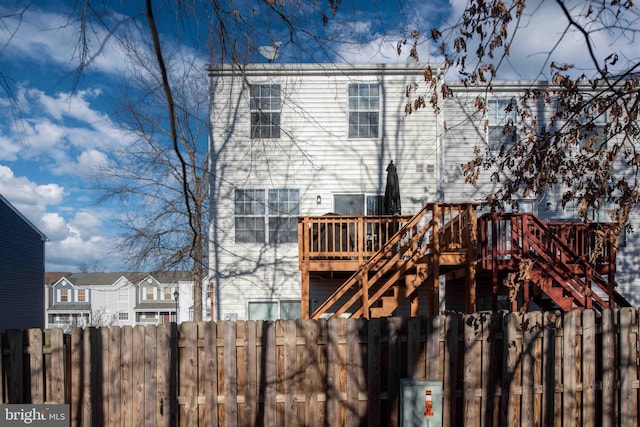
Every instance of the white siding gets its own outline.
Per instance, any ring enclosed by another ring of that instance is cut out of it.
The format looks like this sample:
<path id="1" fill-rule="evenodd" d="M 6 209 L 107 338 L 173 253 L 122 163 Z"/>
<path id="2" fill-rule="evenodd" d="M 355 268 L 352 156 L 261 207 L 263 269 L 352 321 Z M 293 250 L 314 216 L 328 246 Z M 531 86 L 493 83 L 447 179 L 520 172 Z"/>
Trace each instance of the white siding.
<path id="1" fill-rule="evenodd" d="M 300 190 L 300 215 L 320 215 L 333 211 L 333 194 L 363 193 L 383 195 L 386 182 L 386 167 L 392 159 L 397 167 L 401 189 L 403 215 L 415 213 L 427 202 L 436 200 L 436 172 L 427 165 L 435 167 L 437 130 L 435 114 L 430 106 L 409 116 L 404 113 L 406 87 L 411 84 L 423 82 L 423 66 L 364 66 L 355 68 L 324 65 L 265 65 L 247 66 L 243 75 L 233 74 L 227 69 L 212 69 L 212 116 L 213 132 L 211 147 L 213 160 L 210 264 L 217 297 L 216 319 L 224 318 L 230 312 L 246 319 L 247 300 L 300 299 L 300 275 L 297 259 L 297 244 L 266 245 L 262 244 L 239 244 L 234 241 L 234 189 L 262 189 L 295 188 Z M 249 133 L 250 122 L 248 84 L 280 83 L 282 92 L 281 138 L 251 140 Z M 374 82 L 380 85 L 380 126 L 378 138 L 348 139 L 348 84 Z M 315 204 L 318 194 L 322 199 L 321 205 Z"/>

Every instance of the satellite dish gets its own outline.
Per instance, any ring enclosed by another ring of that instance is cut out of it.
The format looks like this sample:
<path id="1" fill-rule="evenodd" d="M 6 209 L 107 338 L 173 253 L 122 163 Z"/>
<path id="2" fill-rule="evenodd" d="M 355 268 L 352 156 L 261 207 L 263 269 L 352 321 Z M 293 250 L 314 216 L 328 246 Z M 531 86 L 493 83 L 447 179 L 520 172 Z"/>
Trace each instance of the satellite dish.
<path id="1" fill-rule="evenodd" d="M 261 55 L 267 59 L 269 63 L 272 63 L 278 56 L 278 52 L 279 48 L 282 43 L 280 42 L 273 42 L 271 46 L 262 46 L 258 47 L 258 50 Z"/>

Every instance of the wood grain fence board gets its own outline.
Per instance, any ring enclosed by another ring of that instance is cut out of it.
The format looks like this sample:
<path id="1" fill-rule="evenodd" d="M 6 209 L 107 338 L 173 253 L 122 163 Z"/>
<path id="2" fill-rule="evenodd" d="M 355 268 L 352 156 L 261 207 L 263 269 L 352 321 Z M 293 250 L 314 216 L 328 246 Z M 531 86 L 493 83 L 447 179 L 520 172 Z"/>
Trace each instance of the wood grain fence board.
<path id="1" fill-rule="evenodd" d="M 540 411 L 540 400 L 536 390 L 539 385 L 540 373 L 540 363 L 542 356 L 541 352 L 540 339 L 542 331 L 542 320 L 541 313 L 537 312 L 533 312 L 524 314 L 522 326 L 523 343 L 522 366 L 522 395 L 521 426 L 528 426 L 540 425 L 541 418 Z"/>
<path id="2" fill-rule="evenodd" d="M 197 425 L 198 421 L 198 407 L 197 402 L 198 380 L 197 376 L 198 372 L 197 365 L 197 326 L 189 322 L 183 322 L 179 326 L 181 345 L 181 354 L 179 360 L 179 387 L 181 399 L 179 422 L 181 426 L 187 427 Z M 225 402 L 225 406 L 232 406 L 235 402 Z M 235 349 L 235 340 L 234 342 L 234 351 Z M 225 388 L 225 397 L 227 392 Z"/>
<path id="3" fill-rule="evenodd" d="M 27 344 L 28 348 L 30 385 L 30 403 L 37 404 L 43 404 L 45 399 L 44 380 L 44 373 L 43 342 L 43 331 L 40 329 L 29 329 L 27 332 Z"/>
<path id="4" fill-rule="evenodd" d="M 160 427 L 167 427 L 171 425 L 171 395 L 172 371 L 171 367 L 173 355 L 172 354 L 174 348 L 172 344 L 172 333 L 173 323 L 158 325 L 156 332 L 157 348 L 157 363 L 156 368 L 158 409 L 156 412 L 156 424 Z M 196 327 L 200 328 L 202 324 L 198 323 Z"/>
<path id="5" fill-rule="evenodd" d="M 564 314 L 563 321 L 563 362 L 562 369 L 563 375 L 562 379 L 563 387 L 563 399 L 562 412 L 563 426 L 575 426 L 577 413 L 576 409 L 577 405 L 576 378 L 576 366 L 577 362 L 576 358 L 575 343 L 577 332 L 578 317 L 581 311 L 572 311 Z"/>
<path id="6" fill-rule="evenodd" d="M 238 322 L 224 321 L 222 323 L 224 331 L 224 364 L 223 368 L 225 373 L 224 389 L 225 403 L 225 415 L 226 425 L 230 427 L 237 426 L 238 424 L 237 381 L 236 383 L 237 373 L 236 324 L 242 324 L 244 327 L 244 322 Z"/>
<path id="7" fill-rule="evenodd" d="M 481 372 L 482 366 L 479 366 L 482 360 L 481 355 L 481 345 L 478 340 L 478 336 L 482 337 L 482 322 L 479 314 L 470 314 L 463 317 L 464 342 L 464 352 L 463 356 L 464 360 L 463 381 L 463 424 L 466 426 L 480 426 L 482 420 L 480 407 L 483 402 L 481 400 Z"/>
<path id="8" fill-rule="evenodd" d="M 582 315 L 582 367 L 583 365 L 582 374 L 582 427 L 594 427 L 598 424 L 596 416 L 596 372 L 597 368 L 596 363 L 596 327 L 595 312 L 591 310 L 585 310 Z"/>
<path id="9" fill-rule="evenodd" d="M 65 403 L 65 376 L 70 368 L 67 364 L 65 354 L 65 348 L 63 331 L 59 328 L 45 330 L 45 344 L 48 349 L 49 354 L 47 368 L 47 393 L 45 398 L 46 403 L 57 404 L 61 404 Z"/>
<path id="10" fill-rule="evenodd" d="M 257 334 L 255 321 L 246 321 L 245 324 L 244 347 L 245 347 L 244 360 L 245 383 L 244 394 L 245 399 L 244 414 L 245 425 L 256 425 L 258 421 L 258 380 L 257 367 L 258 363 L 257 356 Z"/>
<path id="11" fill-rule="evenodd" d="M 627 425 L 637 425 L 637 389 L 632 385 L 637 378 L 637 334 L 636 313 L 633 308 L 621 308 L 619 313 L 620 319 L 619 338 L 620 336 L 620 419 Z"/>
<path id="12" fill-rule="evenodd" d="M 388 377 L 387 386 L 388 400 L 387 404 L 388 412 L 388 416 L 387 421 L 390 426 L 398 426 L 400 392 L 401 366 L 403 365 L 401 358 L 402 342 L 401 338 L 403 319 L 399 317 L 392 317 L 387 320 L 388 360 Z"/>
<path id="13" fill-rule="evenodd" d="M 542 414 L 542 421 L 541 425 L 548 426 L 552 425 L 554 417 L 553 409 L 554 407 L 555 381 L 555 373 L 554 364 L 556 347 L 555 344 L 555 338 L 557 326 L 557 317 L 554 313 L 548 312 L 543 314 L 543 351 L 544 356 L 542 369 L 543 369 L 543 386 Z"/>
<path id="14" fill-rule="evenodd" d="M 110 412 L 109 397 L 111 393 L 112 384 L 109 378 L 110 370 L 110 366 L 109 362 L 111 356 L 109 336 L 110 328 L 95 328 L 96 337 L 100 345 L 99 358 L 100 356 L 99 365 L 97 365 L 98 375 L 94 375 L 94 379 L 97 379 L 96 386 L 99 390 L 99 401 L 97 405 L 98 410 L 93 412 L 100 412 L 101 425 L 112 427 L 115 424 L 111 421 L 112 415 Z"/>
<path id="15" fill-rule="evenodd" d="M 263 350 L 262 366 L 264 378 L 261 388 L 264 394 L 264 406 L 263 410 L 265 426 L 276 425 L 276 407 L 277 403 L 276 394 L 276 379 L 277 375 L 276 368 L 276 326 L 274 322 L 270 321 L 263 321 Z"/>
<path id="16" fill-rule="evenodd" d="M 110 422 L 111 425 L 118 427 L 122 424 L 121 420 L 122 396 L 121 392 L 122 378 L 122 367 L 121 344 L 122 340 L 121 333 L 121 327 L 104 328 L 108 331 L 109 345 L 109 362 L 108 381 L 110 384 L 110 393 L 108 397 L 108 403 Z"/>
<path id="17" fill-rule="evenodd" d="M 458 425 L 457 421 L 457 400 L 456 395 L 458 371 L 458 361 L 457 357 L 458 351 L 458 329 L 459 317 L 452 315 L 445 315 L 445 322 L 446 337 L 445 348 L 445 359 L 446 367 L 444 371 L 443 409 L 443 427 Z"/>
<path id="18" fill-rule="evenodd" d="M 145 423 L 144 401 L 145 377 L 144 371 L 145 365 L 145 352 L 149 351 L 145 347 L 145 327 L 137 325 L 133 329 L 133 351 L 132 365 L 133 373 L 132 371 L 133 399 L 132 410 L 133 426 L 144 427 Z"/>
<path id="19" fill-rule="evenodd" d="M 424 377 L 420 371 L 419 363 L 418 363 L 421 345 L 420 341 L 420 327 L 421 323 L 419 317 L 412 317 L 408 319 L 408 326 L 407 331 L 408 335 L 407 340 L 407 378 L 419 379 Z"/>
<path id="20" fill-rule="evenodd" d="M 367 374 L 366 378 L 367 382 L 366 388 L 367 394 L 367 409 L 366 413 L 368 418 L 367 425 L 372 427 L 380 425 L 380 420 L 381 416 L 380 409 L 380 397 L 381 385 L 380 381 L 381 371 L 380 361 L 381 347 L 381 323 L 380 319 L 375 318 L 369 320 L 367 324 Z"/>
<path id="21" fill-rule="evenodd" d="M 246 354 L 245 356 L 246 348 L 245 344 L 247 320 L 235 321 L 235 373 L 235 384 L 237 424 L 243 426 L 248 424 L 244 417 L 245 413 L 245 402 L 244 398 L 246 391 L 246 373 L 245 366 Z"/>
<path id="22" fill-rule="evenodd" d="M 503 397 L 502 404 L 504 409 L 504 413 L 502 425 L 515 426 L 519 425 L 520 421 L 519 415 L 520 407 L 520 397 L 515 395 L 516 388 L 520 386 L 521 379 L 518 375 L 519 371 L 519 362 L 521 345 L 520 344 L 521 339 L 518 335 L 518 316 L 514 313 L 509 313 L 504 318 L 505 325 L 504 328 L 505 340 L 504 345 L 505 349 L 504 352 L 506 359 L 503 376 L 506 382 L 506 386 L 503 390 Z"/>
<path id="23" fill-rule="evenodd" d="M 563 414 L 563 380 L 564 376 L 563 372 L 563 363 L 564 353 L 563 349 L 564 337 L 564 331 L 563 327 L 564 323 L 564 319 L 559 316 L 557 323 L 557 329 L 555 337 L 555 343 L 556 349 L 554 362 L 553 360 L 555 375 L 555 382 L 554 389 L 555 387 L 554 400 L 553 425 L 556 427 L 561 427 L 563 424 L 562 412 Z"/>
<path id="24" fill-rule="evenodd" d="M 339 328 L 346 342 L 346 353 L 337 360 L 337 364 L 343 365 L 346 369 L 346 401 L 344 405 L 342 417 L 346 419 L 344 425 L 349 426 L 359 426 L 361 423 L 361 418 L 359 396 L 361 392 L 366 392 L 366 388 L 364 383 L 365 379 L 362 374 L 365 354 L 360 338 L 360 333 L 359 329 L 361 324 L 358 319 L 349 319 L 338 322 L 347 326 Z M 342 389 L 339 382 L 335 391 L 338 399 Z"/>
<path id="25" fill-rule="evenodd" d="M 340 362 L 339 357 L 338 340 L 345 335 L 345 319 L 340 318 L 327 322 L 326 366 L 326 376 L 327 380 L 326 397 L 326 414 L 327 425 L 338 425 L 338 409 L 339 401 L 338 378 L 338 367 Z M 349 386 L 347 386 L 347 396 L 349 393 Z"/>
<path id="26" fill-rule="evenodd" d="M 24 392 L 25 394 L 23 377 L 24 373 L 24 360 L 23 356 L 24 350 L 24 332 L 21 330 L 9 330 L 7 332 L 9 356 L 8 361 L 11 368 L 8 372 L 8 388 L 8 403 L 15 404 L 21 404 L 25 403 Z"/>
<path id="27" fill-rule="evenodd" d="M 144 372 L 145 385 L 144 390 L 144 403 L 145 425 L 148 427 L 156 427 L 156 415 L 159 411 L 159 402 L 157 385 L 157 354 L 158 350 L 157 339 L 157 325 L 152 325 L 145 328 L 145 335 L 144 339 L 145 343 Z M 197 389 L 191 396 L 197 397 Z M 196 324 L 191 324 L 194 328 Z"/>
<path id="28" fill-rule="evenodd" d="M 214 425 L 218 424 L 218 387 L 217 383 L 218 377 L 217 338 L 217 323 L 213 322 L 204 322 L 202 326 L 204 338 L 204 358 L 203 362 L 205 365 L 203 381 L 203 388 L 205 403 L 205 409 L 203 421 L 204 425 Z"/>
<path id="29" fill-rule="evenodd" d="M 81 329 L 77 328 L 72 328 L 70 335 L 71 336 L 70 343 L 71 360 L 70 373 L 70 423 L 74 426 L 81 426 L 82 397 L 83 383 L 82 375 L 83 373 L 83 334 Z"/>
<path id="30" fill-rule="evenodd" d="M 285 321 L 279 321 L 282 325 L 284 331 L 283 350 L 283 360 L 284 364 L 283 369 L 284 419 L 282 424 L 286 427 L 293 426 L 297 423 L 297 407 L 295 399 L 295 384 L 297 376 L 300 374 L 296 364 L 296 339 L 297 335 L 295 321 L 293 320 L 287 320 Z"/>
<path id="31" fill-rule="evenodd" d="M 315 353 L 317 360 L 317 372 L 319 383 L 319 387 L 318 392 L 323 394 L 318 394 L 317 425 L 328 425 L 327 391 L 329 390 L 328 381 L 328 368 L 329 328 L 327 319 L 319 319 L 315 322 L 317 336 L 316 338 L 318 345 L 318 347 Z"/>
<path id="32" fill-rule="evenodd" d="M 445 322 L 441 322 L 442 316 L 426 318 L 426 326 L 425 331 L 426 335 L 425 340 L 426 349 L 425 354 L 425 379 L 432 381 L 442 381 L 441 372 L 440 343 L 441 335 L 441 325 Z"/>
<path id="33" fill-rule="evenodd" d="M 601 422 L 602 427 L 611 427 L 617 424 L 615 420 L 615 380 L 616 360 L 615 353 L 616 319 L 618 311 L 610 308 L 602 313 L 601 330 L 601 336 L 602 383 L 601 402 L 602 410 Z"/>
<path id="34" fill-rule="evenodd" d="M 502 343 L 500 336 L 502 332 L 502 314 L 484 314 L 482 326 L 482 366 L 481 370 L 482 400 L 482 425 L 487 426 L 497 425 L 499 422 L 499 393 L 495 392 L 498 384 L 498 378 L 501 377 L 501 364 L 496 354 L 498 345 Z"/>
<path id="35" fill-rule="evenodd" d="M 318 329 L 319 323 L 309 320 L 297 320 L 297 327 L 303 340 L 303 347 L 299 353 L 303 356 L 299 361 L 299 365 L 303 370 L 303 377 L 300 383 L 304 388 L 300 393 L 305 395 L 306 402 L 303 425 L 312 425 L 319 422 L 319 403 L 318 401 L 319 393 L 322 389 L 319 366 L 320 360 L 319 356 L 320 348 L 318 340 Z"/>
<path id="36" fill-rule="evenodd" d="M 123 427 L 133 425 L 133 409 L 132 405 L 134 401 L 133 364 L 133 355 L 135 351 L 133 345 L 133 328 L 130 326 L 123 326 L 120 334 L 121 342 L 121 416 L 120 420 Z"/>

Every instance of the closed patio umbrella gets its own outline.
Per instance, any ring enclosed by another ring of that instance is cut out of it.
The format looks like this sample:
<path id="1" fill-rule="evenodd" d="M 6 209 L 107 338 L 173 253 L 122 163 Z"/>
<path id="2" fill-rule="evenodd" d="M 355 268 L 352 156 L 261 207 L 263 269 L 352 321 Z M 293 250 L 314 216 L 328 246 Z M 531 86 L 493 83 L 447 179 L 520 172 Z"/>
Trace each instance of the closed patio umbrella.
<path id="1" fill-rule="evenodd" d="M 401 206 L 399 182 L 396 167 L 392 160 L 386 169 L 387 173 L 387 180 L 384 198 L 384 215 L 401 215 Z"/>

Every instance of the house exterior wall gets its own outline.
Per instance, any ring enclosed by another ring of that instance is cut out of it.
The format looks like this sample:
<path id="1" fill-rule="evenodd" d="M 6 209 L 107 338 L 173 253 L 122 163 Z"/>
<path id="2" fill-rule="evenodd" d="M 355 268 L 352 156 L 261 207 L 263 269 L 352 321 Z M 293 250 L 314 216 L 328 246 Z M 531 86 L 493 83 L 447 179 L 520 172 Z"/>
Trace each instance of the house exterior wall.
<path id="1" fill-rule="evenodd" d="M 0 300 L 0 330 L 13 329 L 40 328 L 44 327 L 44 265 L 45 243 L 46 237 L 30 223 L 5 199 L 0 195 L 0 289 L 2 293 Z"/>
<path id="2" fill-rule="evenodd" d="M 491 141 L 487 124 L 488 117 L 479 112 L 475 104 L 477 96 L 488 102 L 495 100 L 506 100 L 523 95 L 524 89 L 544 88 L 547 82 L 517 82 L 493 81 L 491 92 L 484 88 L 465 88 L 454 83 L 449 83 L 455 96 L 444 99 L 441 117 L 443 156 L 440 160 L 442 165 L 442 180 L 438 183 L 444 201 L 483 201 L 502 184 L 491 182 L 491 171 L 482 171 L 476 186 L 466 183 L 461 165 L 473 159 L 473 153 L 476 148 L 484 150 Z M 616 273 L 617 290 L 635 306 L 640 305 L 640 273 L 637 267 L 640 254 L 640 233 L 627 233 L 626 244 L 617 250 Z M 544 220 L 579 220 L 574 206 L 562 207 L 562 186 L 535 198 L 535 213 Z M 539 105 L 535 111 L 540 122 L 546 122 L 551 111 L 546 111 Z M 640 222 L 640 213 L 636 209 L 631 216 L 631 224 L 636 231 Z M 599 221 L 604 222 L 609 221 L 609 217 L 600 211 Z M 625 167 L 621 163 L 620 172 L 625 173 Z"/>
<path id="3" fill-rule="evenodd" d="M 401 190 L 402 214 L 414 214 L 427 202 L 436 200 L 436 158 L 438 131 L 436 114 L 429 105 L 418 114 L 405 116 L 406 88 L 424 81 L 424 66 L 413 65 L 393 66 L 360 66 L 281 64 L 246 65 L 241 71 L 230 67 L 210 68 L 212 137 L 210 143 L 212 161 L 210 251 L 210 278 L 215 290 L 215 319 L 249 319 L 248 307 L 250 302 L 271 301 L 300 301 L 300 278 L 297 243 L 238 243 L 235 238 L 234 198 L 236 190 L 259 189 L 295 189 L 299 191 L 299 216 L 321 215 L 336 211 L 334 196 L 350 194 L 383 195 L 386 182 L 386 167 L 392 159 L 397 168 Z M 377 83 L 380 89 L 379 130 L 377 137 L 348 138 L 349 109 L 348 96 L 349 85 L 355 83 Z M 281 88 L 281 132 L 279 138 L 251 138 L 249 85 L 279 84 Z"/>

